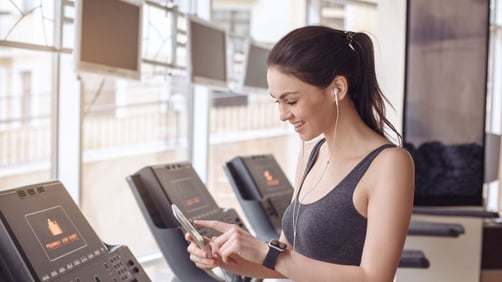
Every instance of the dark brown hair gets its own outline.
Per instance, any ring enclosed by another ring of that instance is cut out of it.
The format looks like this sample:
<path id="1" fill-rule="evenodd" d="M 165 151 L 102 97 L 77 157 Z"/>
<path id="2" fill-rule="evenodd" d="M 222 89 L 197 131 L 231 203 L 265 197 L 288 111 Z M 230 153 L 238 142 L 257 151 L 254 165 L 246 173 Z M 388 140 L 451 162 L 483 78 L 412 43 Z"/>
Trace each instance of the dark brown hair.
<path id="1" fill-rule="evenodd" d="M 315 86 L 321 89 L 327 88 L 336 76 L 343 76 L 347 79 L 349 96 L 353 101 L 362 120 L 372 129 L 379 134 L 385 137 L 385 126 L 389 127 L 397 136 L 398 142 L 402 144 L 402 137 L 395 128 L 385 116 L 385 101 L 389 102 L 382 92 L 378 84 L 375 71 L 373 43 L 367 34 L 359 32 L 346 32 L 323 26 L 305 26 L 292 31 L 277 42 L 270 52 L 267 62 L 268 67 L 275 67 L 283 73 L 293 76 L 304 82 Z"/>

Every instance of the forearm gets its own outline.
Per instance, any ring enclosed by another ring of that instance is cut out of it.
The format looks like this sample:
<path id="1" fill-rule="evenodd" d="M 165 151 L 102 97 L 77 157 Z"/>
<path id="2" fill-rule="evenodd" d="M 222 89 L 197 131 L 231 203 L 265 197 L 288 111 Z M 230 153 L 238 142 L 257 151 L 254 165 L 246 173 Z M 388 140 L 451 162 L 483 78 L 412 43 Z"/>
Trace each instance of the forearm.
<path id="1" fill-rule="evenodd" d="M 372 278 L 363 267 L 357 266 L 344 265 L 329 263 L 311 259 L 294 252 L 287 251 L 280 255 L 277 261 L 276 270 L 292 280 L 300 282 L 305 281 L 328 281 L 332 282 L 341 281 L 355 281 L 359 282 L 364 281 L 392 281 L 392 279 L 388 280 L 375 277 Z"/>
<path id="2" fill-rule="evenodd" d="M 237 263 L 227 264 L 221 262 L 220 266 L 226 270 L 239 275 L 247 277 L 258 278 L 286 278 L 282 274 L 274 270 L 265 267 L 260 264 L 253 263 L 249 261 L 242 259 L 238 259 Z"/>

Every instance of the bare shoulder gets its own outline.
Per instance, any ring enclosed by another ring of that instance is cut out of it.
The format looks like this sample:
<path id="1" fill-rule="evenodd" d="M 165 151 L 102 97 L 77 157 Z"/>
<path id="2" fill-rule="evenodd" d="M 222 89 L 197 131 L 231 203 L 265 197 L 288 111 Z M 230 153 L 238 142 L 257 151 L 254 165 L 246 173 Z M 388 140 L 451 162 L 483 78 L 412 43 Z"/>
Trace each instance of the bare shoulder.
<path id="1" fill-rule="evenodd" d="M 413 160 L 409 152 L 405 149 L 401 147 L 394 147 L 392 148 L 388 148 L 384 150 L 379 154 L 375 160 L 378 165 L 376 166 L 382 169 L 393 169 L 397 170 L 408 169 L 413 168 L 414 164 Z"/>
<path id="2" fill-rule="evenodd" d="M 404 187 L 410 187 L 406 190 L 414 190 L 415 169 L 413 160 L 410 154 L 406 149 L 400 147 L 386 148 L 375 158 L 369 169 L 369 177 L 371 181 L 370 183 L 374 183 L 373 187 L 378 190 L 390 191 L 388 189 L 401 189 Z M 378 189 L 378 187 L 382 187 L 382 189 Z"/>

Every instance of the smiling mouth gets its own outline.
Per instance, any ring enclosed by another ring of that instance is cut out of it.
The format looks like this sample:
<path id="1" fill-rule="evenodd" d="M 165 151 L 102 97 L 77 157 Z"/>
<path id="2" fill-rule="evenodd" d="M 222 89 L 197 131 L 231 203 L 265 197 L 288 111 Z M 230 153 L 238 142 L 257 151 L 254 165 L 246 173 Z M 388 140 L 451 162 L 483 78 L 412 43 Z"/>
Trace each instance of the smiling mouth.
<path id="1" fill-rule="evenodd" d="M 304 125 L 305 123 L 305 121 L 299 121 L 301 122 L 293 123 L 293 124 L 295 128 L 297 128 Z"/>

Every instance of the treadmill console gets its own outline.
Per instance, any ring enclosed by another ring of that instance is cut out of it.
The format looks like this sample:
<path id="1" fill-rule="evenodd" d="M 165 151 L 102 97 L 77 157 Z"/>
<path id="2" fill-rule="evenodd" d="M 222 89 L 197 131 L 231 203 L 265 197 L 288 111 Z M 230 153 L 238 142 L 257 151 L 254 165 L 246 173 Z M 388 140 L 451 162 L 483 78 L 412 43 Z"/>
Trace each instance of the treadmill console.
<path id="1" fill-rule="evenodd" d="M 197 219 L 208 220 L 217 220 L 237 225 L 247 230 L 238 213 L 233 209 L 223 209 L 218 206 L 214 199 L 189 162 L 181 162 L 144 167 L 126 178 L 149 227 L 168 264 L 178 279 L 182 281 L 225 281 L 221 277 L 210 271 L 204 271 L 196 267 L 190 260 L 186 249 L 188 244 L 184 237 L 184 232 L 172 212 L 171 205 L 175 204 L 187 218 L 190 222 Z M 194 225 L 201 235 L 209 237 L 217 236 L 221 233 L 214 230 Z M 243 278 L 231 273 L 227 273 L 235 282 Z"/>
<path id="2" fill-rule="evenodd" d="M 52 181 L 0 192 L 0 270 L 0 281 L 121 281 L 150 281 L 138 262 L 126 246 L 112 247 L 103 243 L 87 221 L 60 181 Z"/>
<path id="3" fill-rule="evenodd" d="M 281 219 L 292 198 L 294 190 L 288 179 L 271 153 L 266 155 L 237 156 L 226 163 L 224 167 L 226 173 L 241 205 L 258 236 L 265 240 L 279 237 L 282 227 Z"/>
<path id="4" fill-rule="evenodd" d="M 223 210 L 220 208 L 195 171 L 190 163 L 186 162 L 177 163 L 145 167 L 135 174 L 144 187 L 151 195 L 152 202 L 151 204 L 157 208 L 157 223 L 160 227 L 171 228 L 180 226 L 173 214 L 171 208 L 171 204 L 176 204 L 185 216 L 191 221 L 198 219 L 211 220 L 217 220 L 229 223 L 236 224 L 245 229 L 244 224 L 234 209 Z M 201 235 L 210 237 L 218 235 L 216 231 L 196 226 Z"/>

